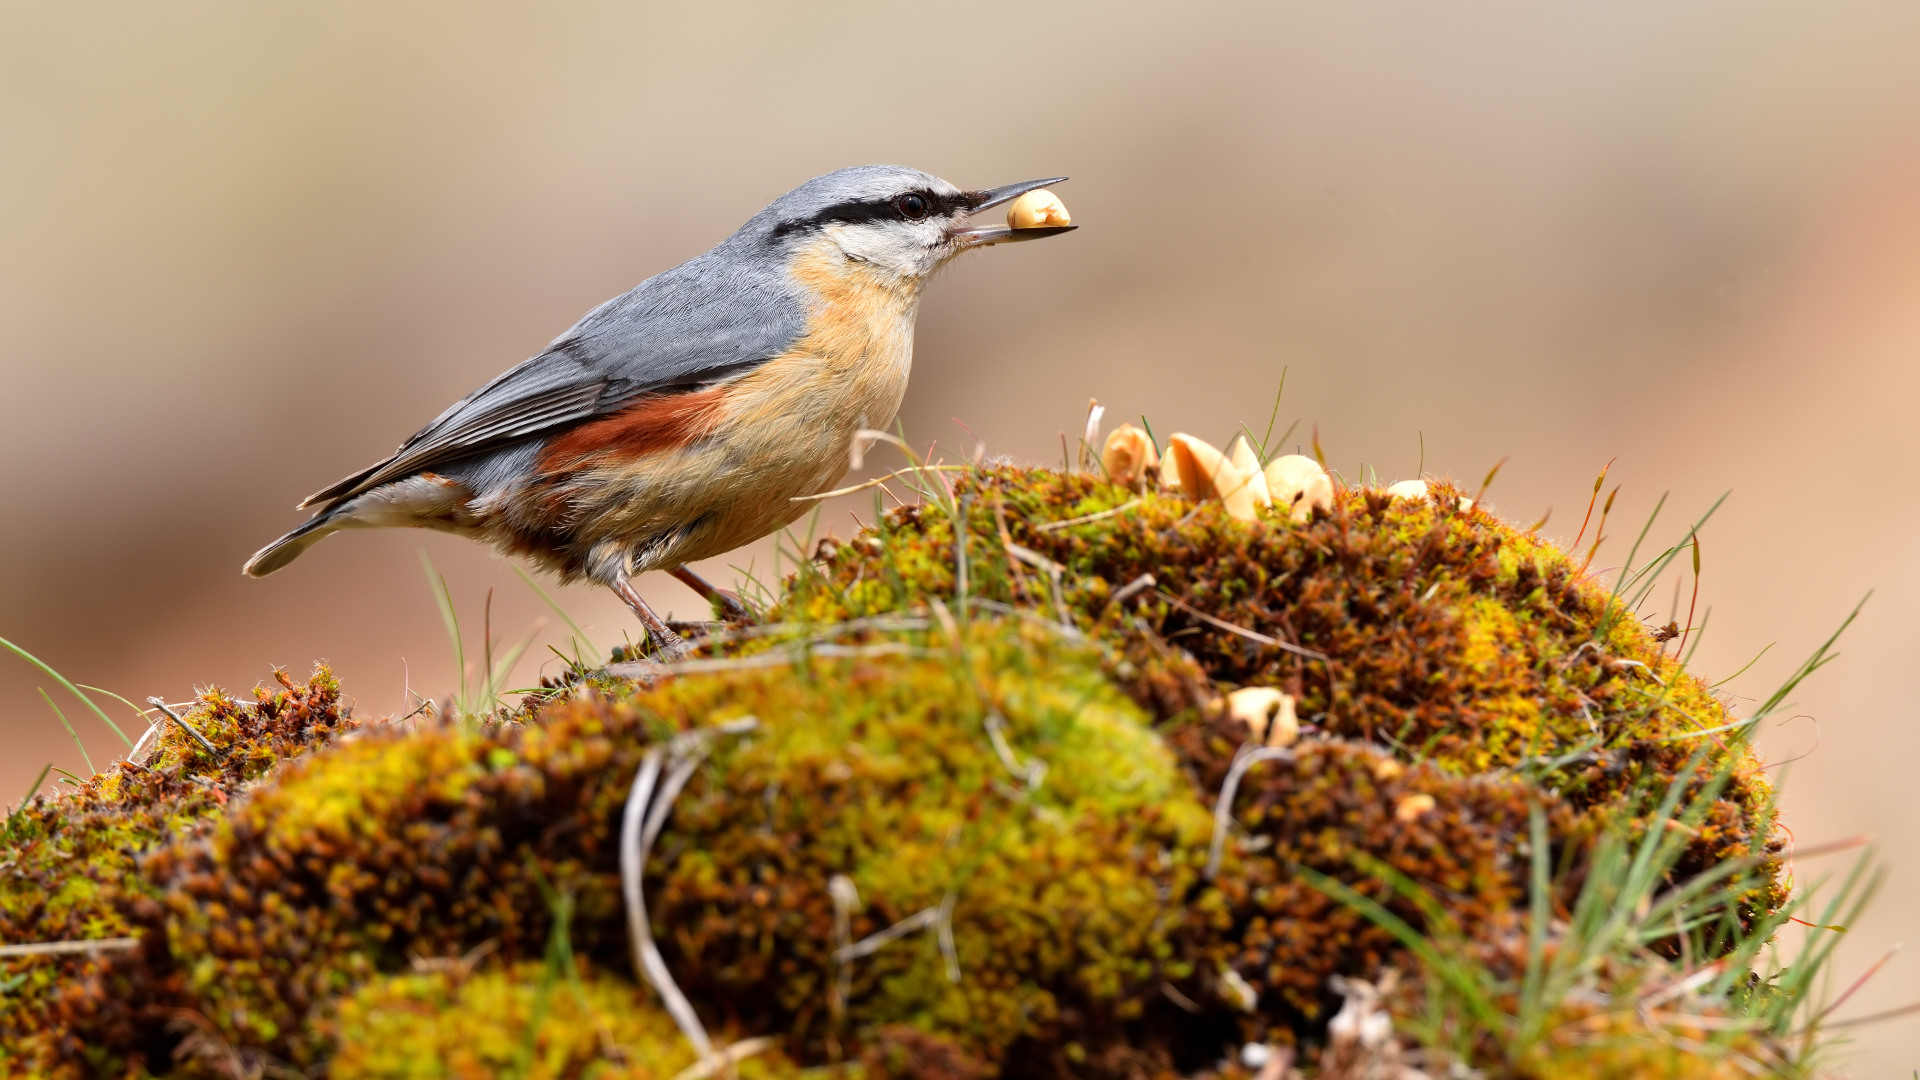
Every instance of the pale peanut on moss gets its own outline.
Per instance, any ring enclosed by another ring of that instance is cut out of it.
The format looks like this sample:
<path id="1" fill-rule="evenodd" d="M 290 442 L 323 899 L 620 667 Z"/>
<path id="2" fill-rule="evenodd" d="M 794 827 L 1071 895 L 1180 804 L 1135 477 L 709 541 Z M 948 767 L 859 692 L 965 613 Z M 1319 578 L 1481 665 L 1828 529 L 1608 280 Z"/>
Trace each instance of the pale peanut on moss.
<path id="1" fill-rule="evenodd" d="M 1300 455 L 1285 455 L 1275 459 L 1266 466 L 1264 475 L 1270 497 L 1277 508 L 1289 512 L 1293 521 L 1303 522 L 1309 519 L 1314 508 L 1330 511 L 1333 500 L 1333 488 L 1331 480 L 1323 467 L 1312 458 Z"/>
<path id="2" fill-rule="evenodd" d="M 1269 747 L 1286 747 L 1297 741 L 1299 730 L 1295 699 L 1279 690 L 1269 687 L 1244 687 L 1227 695 L 1228 712 L 1234 719 L 1247 725 L 1250 737 L 1258 739 Z"/>
<path id="3" fill-rule="evenodd" d="M 1101 451 L 1101 463 L 1110 481 L 1121 486 L 1137 490 L 1145 478 L 1160 466 L 1160 457 L 1150 437 L 1141 429 L 1129 423 L 1124 423 L 1107 437 Z"/>
<path id="4" fill-rule="evenodd" d="M 1259 458 L 1249 441 L 1243 436 L 1237 436 L 1230 445 L 1227 454 L 1229 460 L 1246 478 L 1245 485 L 1255 508 L 1268 507 L 1272 501 Z"/>
<path id="5" fill-rule="evenodd" d="M 1415 479 L 1395 482 L 1385 490 L 1388 495 L 1395 498 L 1424 499 L 1430 494 L 1425 481 Z"/>
<path id="6" fill-rule="evenodd" d="M 1249 474 L 1217 449 L 1199 438 L 1181 432 L 1170 436 L 1164 474 L 1177 474 L 1179 488 L 1196 501 L 1221 500 L 1231 517 L 1244 521 L 1255 521 L 1260 506 L 1264 505 L 1265 486 L 1263 476 L 1256 488 L 1254 480 L 1259 474 Z"/>
<path id="7" fill-rule="evenodd" d="M 1433 795 L 1421 791 L 1403 796 L 1397 801 L 1395 809 L 1395 819 L 1403 823 L 1413 821 L 1434 810 L 1438 803 Z"/>
<path id="8" fill-rule="evenodd" d="M 1416 479 L 1396 482 L 1386 489 L 1387 494 L 1396 499 L 1401 498 L 1423 500 L 1432 498 L 1432 490 L 1425 481 Z M 1471 510 L 1474 504 L 1472 499 L 1463 496 L 1459 498 L 1459 509 L 1463 512 Z"/>

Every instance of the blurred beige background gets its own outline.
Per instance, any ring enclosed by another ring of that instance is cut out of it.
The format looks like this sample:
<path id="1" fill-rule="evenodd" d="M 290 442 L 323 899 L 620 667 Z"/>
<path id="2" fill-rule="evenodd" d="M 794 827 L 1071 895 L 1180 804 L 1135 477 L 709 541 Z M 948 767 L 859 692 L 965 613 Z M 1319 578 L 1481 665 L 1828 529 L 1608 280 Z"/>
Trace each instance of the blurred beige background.
<path id="1" fill-rule="evenodd" d="M 912 164 L 973 187 L 1062 172 L 1080 233 L 964 260 L 929 291 L 905 422 L 916 441 L 960 445 L 959 416 L 995 451 L 1046 461 L 1095 395 L 1121 415 L 1224 440 L 1241 420 L 1263 427 L 1281 367 L 1291 368 L 1280 424 L 1301 417 L 1347 475 L 1411 476 L 1419 464 L 1471 480 L 1512 454 L 1489 499 L 1510 517 L 1570 536 L 1601 464 L 1626 486 L 1601 563 L 1615 562 L 1659 492 L 1672 492 L 1660 540 L 1730 487 L 1734 496 L 1705 532 L 1703 672 L 1729 673 L 1771 641 L 1780 644 L 1732 689 L 1761 696 L 1874 587 L 1844 653 L 1799 694 L 1802 719 L 1764 734 L 1770 758 L 1793 763 L 1785 803 L 1801 844 L 1872 833 L 1892 877 L 1843 950 L 1843 980 L 1919 929 L 1920 823 L 1910 778 L 1920 747 L 1910 688 L 1920 640 L 1913 485 L 1920 428 L 1906 416 L 1920 377 L 1920 7 L 1905 2 L 1616 2 L 1604 4 L 840 5 L 209 3 L 0 3 L 0 631 L 77 680 L 178 701 L 202 683 L 247 688 L 276 665 L 331 660 L 366 713 L 401 710 L 405 688 L 444 695 L 456 678 L 417 552 L 444 569 L 470 628 L 492 586 L 496 633 L 517 638 L 543 611 L 506 564 L 459 540 L 407 533 L 344 535 L 263 583 L 238 575 L 245 556 L 295 522 L 298 497 L 376 458 L 468 389 L 537 349 L 595 303 L 713 244 L 772 197 L 813 174 L 868 160 Z M 0 658 L 0 799 L 13 803 L 45 761 L 79 772 L 79 755 L 33 690 L 47 681 L 18 660 Z M 1920 1062 L 1920 1022 L 1861 1029 L 1855 1076 L 1904 1076 Z M 1920 957 L 1897 960 L 1841 1011 L 1853 1016 L 1920 998 Z M 561 599 L 606 642 L 629 626 L 613 599 L 575 588 Z M 68 706 L 98 763 L 117 746 L 96 720 Z M 684 615 L 699 605 L 665 580 L 646 589 Z"/>

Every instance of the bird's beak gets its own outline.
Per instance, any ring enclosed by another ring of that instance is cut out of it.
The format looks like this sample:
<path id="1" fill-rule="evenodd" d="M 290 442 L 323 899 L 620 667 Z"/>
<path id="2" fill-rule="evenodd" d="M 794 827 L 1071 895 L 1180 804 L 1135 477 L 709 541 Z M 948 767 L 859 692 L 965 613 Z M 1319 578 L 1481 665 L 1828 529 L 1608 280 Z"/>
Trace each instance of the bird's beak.
<path id="1" fill-rule="evenodd" d="M 1036 239 L 1071 231 L 1078 226 L 1058 226 L 1016 229 L 1002 225 L 954 229 L 951 235 L 957 247 L 962 250 L 1001 243 Z M 1062 182 L 1069 178 L 1064 176 L 1026 181 L 971 193 L 976 201 L 973 212 L 977 213 L 1006 203 L 1030 191 Z"/>

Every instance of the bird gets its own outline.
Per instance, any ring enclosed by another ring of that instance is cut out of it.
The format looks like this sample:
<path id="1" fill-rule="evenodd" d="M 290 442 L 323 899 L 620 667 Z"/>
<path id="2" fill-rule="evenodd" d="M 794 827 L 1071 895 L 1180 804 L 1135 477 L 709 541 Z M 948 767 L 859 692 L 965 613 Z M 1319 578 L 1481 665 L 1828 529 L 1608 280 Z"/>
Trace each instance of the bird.
<path id="1" fill-rule="evenodd" d="M 911 368 L 915 322 L 923 288 L 935 272 L 965 251 L 1070 232 L 1075 226 L 970 226 L 971 216 L 1067 178 L 1057 177 L 968 191 L 923 171 L 897 166 L 864 164 L 815 177 L 773 200 L 717 246 L 597 306 L 542 350 L 453 404 L 383 460 L 331 484 L 298 504 L 312 518 L 260 550 L 243 567 L 252 578 L 274 573 L 333 532 L 356 528 L 421 527 L 469 537 L 555 573 L 564 584 L 586 579 L 609 588 L 640 618 L 657 659 L 683 658 L 691 649 L 642 598 L 631 583 L 640 573 L 667 570 L 735 620 L 748 618 L 738 598 L 706 582 L 686 565 L 756 540 L 794 521 L 846 474 L 855 433 L 889 424 L 903 400 Z"/>

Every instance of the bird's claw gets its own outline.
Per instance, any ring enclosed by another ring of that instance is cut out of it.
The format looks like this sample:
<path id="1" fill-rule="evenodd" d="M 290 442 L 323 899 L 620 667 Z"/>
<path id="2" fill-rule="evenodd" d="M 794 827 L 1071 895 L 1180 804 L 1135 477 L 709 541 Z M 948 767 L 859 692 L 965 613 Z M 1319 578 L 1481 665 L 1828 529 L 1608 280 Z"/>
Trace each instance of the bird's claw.
<path id="1" fill-rule="evenodd" d="M 687 640 L 666 627 L 648 628 L 648 634 L 653 647 L 649 659 L 662 663 L 674 663 L 688 658 L 692 652 L 692 647 Z"/>

